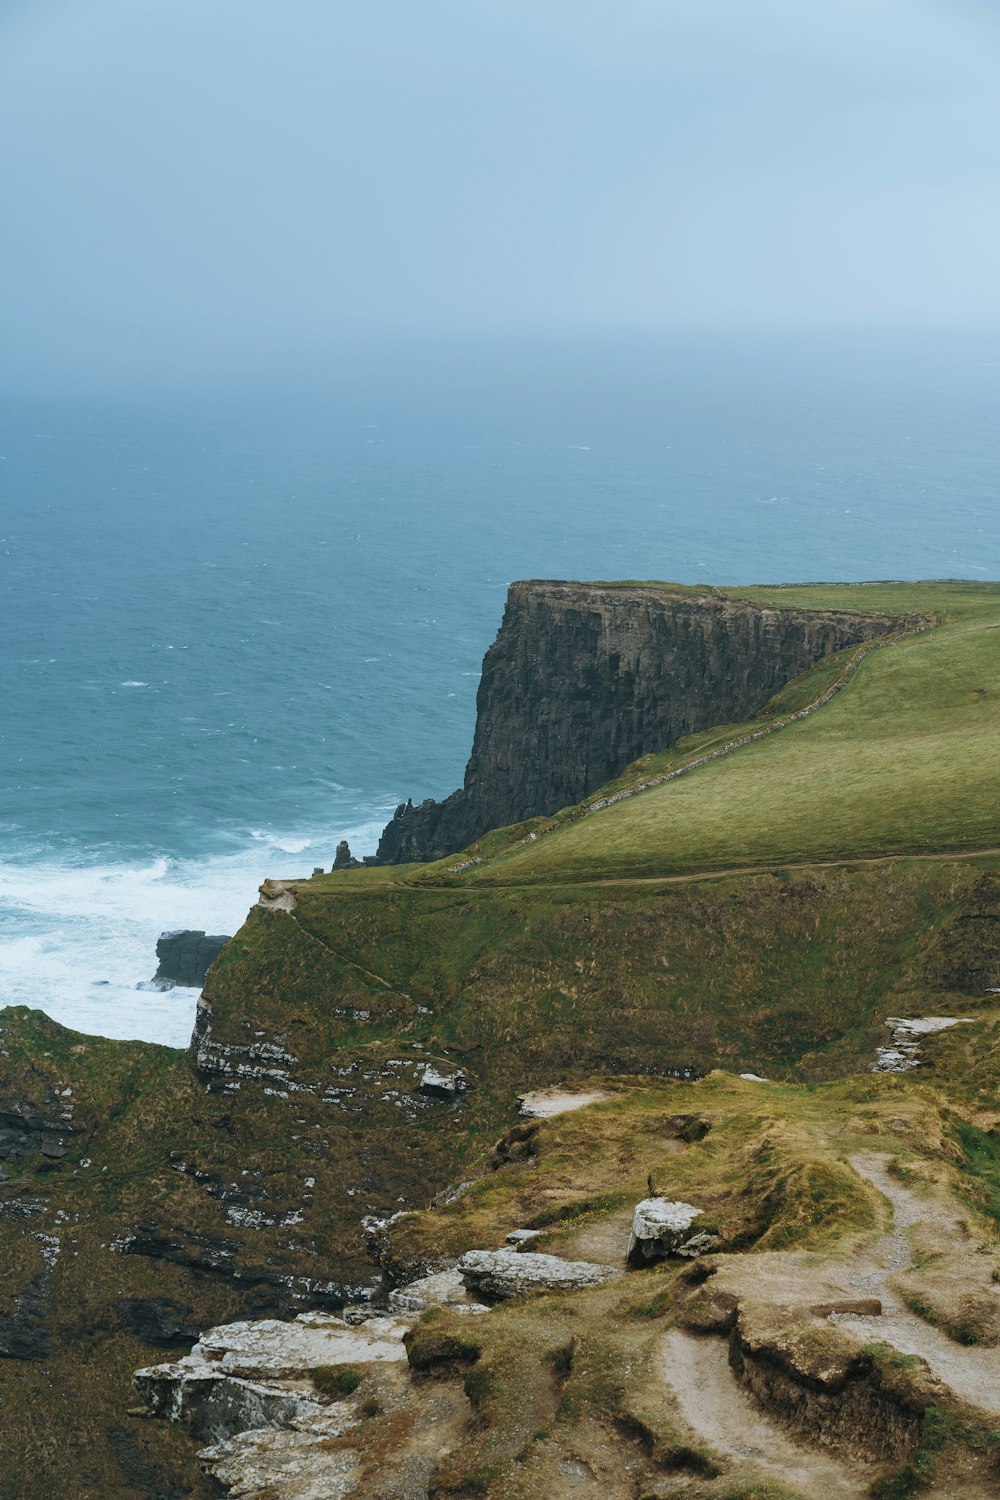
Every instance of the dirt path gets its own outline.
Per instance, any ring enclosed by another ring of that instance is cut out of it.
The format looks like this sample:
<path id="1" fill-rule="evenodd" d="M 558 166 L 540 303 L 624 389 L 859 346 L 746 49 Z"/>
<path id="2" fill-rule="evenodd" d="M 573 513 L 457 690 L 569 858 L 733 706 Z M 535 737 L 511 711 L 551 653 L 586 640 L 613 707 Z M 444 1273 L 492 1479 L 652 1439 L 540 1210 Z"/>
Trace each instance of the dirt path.
<path id="1" fill-rule="evenodd" d="M 860 1500 L 869 1493 L 873 1471 L 861 1466 L 848 1466 L 823 1450 L 807 1448 L 794 1441 L 779 1425 L 768 1418 L 739 1385 L 729 1366 L 726 1341 L 712 1336 L 696 1337 L 673 1329 L 665 1338 L 658 1360 L 659 1372 L 676 1397 L 683 1419 L 713 1452 L 751 1466 L 768 1476 L 775 1476 L 809 1496 L 823 1496 L 827 1500 Z"/>
<path id="2" fill-rule="evenodd" d="M 890 1284 L 893 1274 L 909 1269 L 913 1262 L 913 1250 L 907 1230 L 928 1228 L 943 1249 L 964 1242 L 965 1233 L 959 1213 L 941 1198 L 918 1196 L 893 1178 L 887 1169 L 890 1158 L 879 1152 L 852 1157 L 851 1166 L 882 1193 L 893 1208 L 893 1230 L 876 1243 L 869 1256 L 849 1278 L 850 1288 L 859 1296 L 881 1298 L 884 1315 L 870 1318 L 835 1313 L 830 1319 L 864 1339 L 888 1344 L 902 1353 L 922 1356 L 933 1374 L 961 1398 L 988 1412 L 1000 1414 L 1000 1349 L 962 1346 L 911 1312 Z"/>
<path id="3" fill-rule="evenodd" d="M 658 876 L 609 876 L 569 882 L 574 889 L 591 887 L 661 885 L 687 883 L 781 872 L 807 872 L 817 870 L 866 867 L 906 861 L 923 862 L 949 862 L 1000 857 L 1000 846 L 978 849 L 944 850 L 931 853 L 908 852 L 871 856 L 859 855 L 827 860 L 785 861 L 711 869 Z M 398 887 L 413 890 L 435 890 L 454 892 L 455 884 L 439 884 L 420 879 L 409 881 L 399 879 L 387 883 Z M 484 889 L 521 889 L 527 882 L 491 880 Z"/>

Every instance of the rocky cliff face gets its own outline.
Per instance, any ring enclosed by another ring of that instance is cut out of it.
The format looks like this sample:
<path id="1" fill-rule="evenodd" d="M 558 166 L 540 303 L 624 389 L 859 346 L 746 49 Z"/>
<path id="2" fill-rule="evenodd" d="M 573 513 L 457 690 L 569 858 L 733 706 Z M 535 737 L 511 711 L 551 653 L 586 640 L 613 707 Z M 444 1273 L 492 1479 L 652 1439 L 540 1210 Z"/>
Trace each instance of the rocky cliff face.
<path id="1" fill-rule="evenodd" d="M 554 812 L 583 798 L 644 754 L 668 748 L 680 738 L 718 724 L 744 721 L 758 715 L 776 691 L 827 655 L 899 628 L 901 620 L 884 615 L 760 606 L 751 601 L 654 589 L 532 581 L 512 584 L 499 634 L 485 657 L 477 704 L 477 727 L 463 787 L 441 803 L 402 804 L 384 832 L 377 855 L 383 864 L 432 859 L 460 850 L 488 830 Z"/>
<path id="2" fill-rule="evenodd" d="M 154 981 L 167 987 L 171 984 L 183 987 L 202 988 L 209 969 L 229 937 L 225 935 L 208 935 L 202 930 L 176 930 L 162 933 L 156 945 L 158 966 Z"/>

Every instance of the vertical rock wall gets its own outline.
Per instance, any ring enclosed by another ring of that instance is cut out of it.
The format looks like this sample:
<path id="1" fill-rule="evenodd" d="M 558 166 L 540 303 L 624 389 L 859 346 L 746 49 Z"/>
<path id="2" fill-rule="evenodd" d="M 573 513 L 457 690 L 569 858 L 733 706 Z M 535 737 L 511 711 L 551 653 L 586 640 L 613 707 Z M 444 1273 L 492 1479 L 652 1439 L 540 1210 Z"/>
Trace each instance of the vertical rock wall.
<path id="1" fill-rule="evenodd" d="M 760 606 L 749 601 L 641 587 L 613 587 L 532 580 L 511 585 L 499 634 L 485 656 L 477 703 L 477 726 L 463 788 L 441 803 L 402 804 L 384 832 L 377 855 L 383 864 L 437 858 L 463 848 L 487 830 L 553 812 L 582 798 L 644 754 L 668 748 L 680 738 L 711 726 L 754 718 L 781 687 L 830 653 L 901 627 L 901 619 L 882 615 Z"/>

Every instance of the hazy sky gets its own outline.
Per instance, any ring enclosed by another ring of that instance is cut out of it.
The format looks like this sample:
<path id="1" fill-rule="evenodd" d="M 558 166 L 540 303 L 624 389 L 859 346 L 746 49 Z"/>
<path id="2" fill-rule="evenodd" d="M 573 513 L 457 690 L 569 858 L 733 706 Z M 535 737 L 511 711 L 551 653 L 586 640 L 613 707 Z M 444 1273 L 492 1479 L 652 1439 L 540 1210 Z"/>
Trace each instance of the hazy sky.
<path id="1" fill-rule="evenodd" d="M 1000 326 L 1000 5 L 988 0 L 415 0 L 0 0 L 0 381 L 26 383 L 249 367 L 321 350 L 344 336 L 402 330 L 415 335 L 684 325 L 891 324 Z"/>

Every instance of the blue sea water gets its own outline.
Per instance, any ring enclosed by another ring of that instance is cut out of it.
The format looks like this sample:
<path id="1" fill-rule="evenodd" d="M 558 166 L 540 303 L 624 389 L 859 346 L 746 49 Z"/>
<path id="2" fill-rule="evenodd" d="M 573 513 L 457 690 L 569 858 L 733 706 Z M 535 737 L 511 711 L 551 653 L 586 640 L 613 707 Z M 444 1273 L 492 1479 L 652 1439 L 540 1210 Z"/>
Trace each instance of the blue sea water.
<path id="1" fill-rule="evenodd" d="M 293 875 L 330 862 L 339 837 L 366 853 L 400 797 L 445 794 L 459 784 L 471 737 L 480 660 L 499 623 L 507 582 L 519 577 L 658 577 L 697 583 L 1000 575 L 1000 336 L 941 335 L 603 339 L 556 344 L 370 348 L 278 388 L 0 399 L 0 1003 L 28 1003 L 81 1030 L 186 1044 L 196 998 L 189 990 L 150 995 L 133 987 L 153 972 L 155 937 L 166 927 L 234 931 L 265 875 Z"/>

